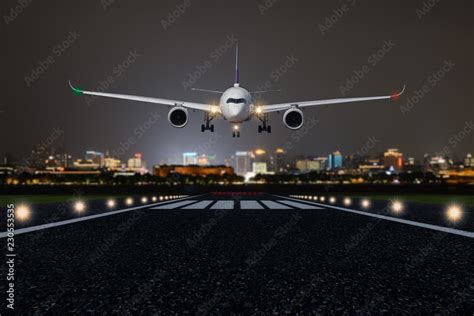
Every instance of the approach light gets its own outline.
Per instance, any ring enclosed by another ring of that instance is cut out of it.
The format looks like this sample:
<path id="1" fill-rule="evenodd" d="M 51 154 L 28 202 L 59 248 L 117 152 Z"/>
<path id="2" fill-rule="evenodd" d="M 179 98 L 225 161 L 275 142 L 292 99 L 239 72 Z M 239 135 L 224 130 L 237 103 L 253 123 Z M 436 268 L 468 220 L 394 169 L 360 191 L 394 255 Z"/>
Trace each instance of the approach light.
<path id="1" fill-rule="evenodd" d="M 454 223 L 458 221 L 462 218 L 463 212 L 460 206 L 456 205 L 450 205 L 447 210 L 446 213 L 446 215 L 449 221 Z"/>
<path id="2" fill-rule="evenodd" d="M 126 205 L 131 206 L 129 205 L 133 205 L 133 198 L 129 197 L 128 197 L 125 202 L 126 202 Z"/>
<path id="3" fill-rule="evenodd" d="M 155 196 L 152 197 L 152 202 L 156 202 L 157 201 L 157 197 Z"/>
<path id="4" fill-rule="evenodd" d="M 76 201 L 74 204 L 74 211 L 75 209 L 76 213 L 80 213 L 79 214 L 84 212 L 86 208 L 86 206 L 84 202 L 82 201 Z"/>
<path id="5" fill-rule="evenodd" d="M 164 197 L 162 196 L 160 196 L 159 199 L 161 201 L 163 201 Z"/>
<path id="6" fill-rule="evenodd" d="M 345 198 L 344 198 L 343 203 L 345 206 L 349 206 L 353 203 L 352 202 L 351 198 L 347 197 Z"/>
<path id="7" fill-rule="evenodd" d="M 31 215 L 31 211 L 30 207 L 24 204 L 21 204 L 16 208 L 15 215 L 20 221 L 25 221 L 29 219 Z"/>
<path id="8" fill-rule="evenodd" d="M 148 202 L 148 198 L 146 197 L 142 197 L 141 202 L 144 204 Z"/>
<path id="9" fill-rule="evenodd" d="M 330 197 L 329 202 L 333 204 L 336 202 L 336 198 L 334 197 Z"/>
<path id="10" fill-rule="evenodd" d="M 321 196 L 320 199 L 321 202 L 324 202 L 325 201 L 325 197 L 323 196 Z"/>

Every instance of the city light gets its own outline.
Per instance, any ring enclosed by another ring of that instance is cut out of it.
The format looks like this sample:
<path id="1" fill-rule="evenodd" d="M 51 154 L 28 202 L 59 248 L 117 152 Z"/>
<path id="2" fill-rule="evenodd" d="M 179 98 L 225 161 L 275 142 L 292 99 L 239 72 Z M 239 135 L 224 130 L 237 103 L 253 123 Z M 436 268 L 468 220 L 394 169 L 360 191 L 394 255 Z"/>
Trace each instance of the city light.
<path id="1" fill-rule="evenodd" d="M 144 204 L 148 202 L 148 198 L 146 197 L 142 197 L 141 202 Z"/>
<path id="2" fill-rule="evenodd" d="M 74 209 L 76 213 L 80 213 L 79 214 L 84 212 L 86 208 L 86 206 L 84 202 L 82 201 L 76 201 L 74 204 Z"/>
<path id="3" fill-rule="evenodd" d="M 453 223 L 454 223 L 458 221 L 462 218 L 463 212 L 460 206 L 454 204 L 449 206 L 446 212 L 446 215 L 449 221 Z"/>
<path id="4" fill-rule="evenodd" d="M 16 209 L 15 213 L 15 217 L 19 219 L 21 221 L 25 221 L 29 219 L 31 215 L 31 211 L 30 207 L 24 204 L 20 204 Z"/>
<path id="5" fill-rule="evenodd" d="M 391 208 L 392 212 L 396 214 L 400 214 L 403 210 L 404 207 L 401 201 L 396 200 L 391 202 Z"/>
<path id="6" fill-rule="evenodd" d="M 114 208 L 116 205 L 116 201 L 112 199 L 109 199 L 107 202 L 107 206 L 110 208 Z"/>
<path id="7" fill-rule="evenodd" d="M 371 204 L 369 200 L 367 199 L 363 199 L 361 202 L 361 206 L 366 209 L 370 207 Z"/>
<path id="8" fill-rule="evenodd" d="M 332 205 L 333 204 L 336 202 L 336 198 L 334 197 L 330 197 L 329 201 Z"/>
<path id="9" fill-rule="evenodd" d="M 345 198 L 344 198 L 343 202 L 345 206 L 349 206 L 353 203 L 352 202 L 351 198 L 347 197 Z"/>
<path id="10" fill-rule="evenodd" d="M 128 197 L 125 202 L 127 206 L 133 205 L 133 199 L 130 197 Z"/>

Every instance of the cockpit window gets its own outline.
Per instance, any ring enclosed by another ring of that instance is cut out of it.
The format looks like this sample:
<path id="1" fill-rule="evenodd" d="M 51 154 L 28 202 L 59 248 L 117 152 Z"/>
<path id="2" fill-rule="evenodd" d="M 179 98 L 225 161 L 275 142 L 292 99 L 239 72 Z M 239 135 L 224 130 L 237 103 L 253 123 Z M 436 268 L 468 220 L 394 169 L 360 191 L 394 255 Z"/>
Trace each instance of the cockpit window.
<path id="1" fill-rule="evenodd" d="M 232 103 L 238 104 L 242 103 L 246 103 L 246 100 L 243 98 L 238 99 L 230 98 L 226 101 L 227 104 Z"/>

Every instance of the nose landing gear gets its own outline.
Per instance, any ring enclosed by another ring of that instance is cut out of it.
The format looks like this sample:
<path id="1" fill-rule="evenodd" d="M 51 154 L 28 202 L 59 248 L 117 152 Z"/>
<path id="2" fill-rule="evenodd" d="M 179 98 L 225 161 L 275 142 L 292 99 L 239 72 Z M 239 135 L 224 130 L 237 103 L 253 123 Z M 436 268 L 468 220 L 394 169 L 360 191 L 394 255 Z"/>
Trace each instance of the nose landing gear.
<path id="1" fill-rule="evenodd" d="M 232 135 L 235 139 L 235 137 L 239 138 L 240 137 L 240 133 L 239 126 L 237 125 L 235 125 L 233 129 L 233 131 Z"/>

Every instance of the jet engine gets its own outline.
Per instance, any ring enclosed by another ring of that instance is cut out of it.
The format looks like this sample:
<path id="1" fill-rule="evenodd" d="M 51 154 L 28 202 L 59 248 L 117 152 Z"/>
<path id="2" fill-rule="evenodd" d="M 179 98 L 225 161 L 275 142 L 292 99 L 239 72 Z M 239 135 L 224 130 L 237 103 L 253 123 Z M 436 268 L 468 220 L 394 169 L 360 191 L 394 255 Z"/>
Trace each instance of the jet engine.
<path id="1" fill-rule="evenodd" d="M 286 111 L 283 116 L 283 121 L 286 127 L 289 129 L 293 130 L 297 130 L 301 128 L 304 122 L 304 118 L 303 113 L 300 109 L 295 108 L 291 108 Z"/>
<path id="2" fill-rule="evenodd" d="M 188 113 L 186 108 L 179 106 L 177 106 L 172 108 L 169 112 L 168 116 L 168 120 L 171 125 L 176 128 L 181 128 L 185 127 L 188 121 Z"/>

